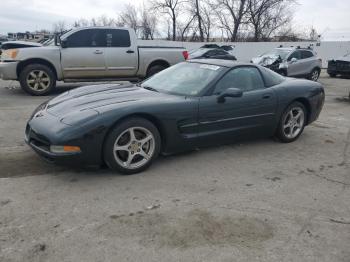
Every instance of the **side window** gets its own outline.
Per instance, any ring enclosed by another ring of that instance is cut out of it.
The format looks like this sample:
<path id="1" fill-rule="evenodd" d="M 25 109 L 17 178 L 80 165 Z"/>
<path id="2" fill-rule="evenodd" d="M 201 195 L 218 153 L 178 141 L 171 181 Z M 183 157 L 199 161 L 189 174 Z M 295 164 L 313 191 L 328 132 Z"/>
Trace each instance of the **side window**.
<path id="1" fill-rule="evenodd" d="M 211 57 L 211 56 L 215 56 L 219 54 L 218 53 L 217 50 L 211 50 L 207 52 L 206 51 L 205 55 Z"/>
<path id="2" fill-rule="evenodd" d="M 76 48 L 79 47 L 106 47 L 106 37 L 105 30 L 95 29 L 84 29 L 86 30 L 81 30 L 69 36 L 67 40 L 68 42 L 68 47 Z"/>
<path id="3" fill-rule="evenodd" d="M 302 52 L 302 59 L 305 59 L 310 58 L 314 56 L 312 52 L 310 51 L 305 51 L 307 50 L 303 51 Z"/>
<path id="4" fill-rule="evenodd" d="M 229 88 L 236 88 L 240 89 L 244 92 L 248 92 L 251 91 L 265 88 L 264 82 L 260 73 L 258 69 L 254 67 L 248 66 L 250 67 L 242 67 L 236 68 L 230 71 L 221 79 L 219 81 L 216 85 L 213 94 L 217 95 Z"/>
<path id="5" fill-rule="evenodd" d="M 293 57 L 294 58 L 295 58 L 299 60 L 301 59 L 301 56 L 300 51 L 295 51 L 289 56 L 288 61 L 291 61 Z"/>
<path id="6" fill-rule="evenodd" d="M 130 47 L 131 44 L 130 37 L 128 30 L 116 29 L 109 29 L 111 30 L 106 30 L 107 32 L 106 37 L 107 35 L 107 47 Z"/>

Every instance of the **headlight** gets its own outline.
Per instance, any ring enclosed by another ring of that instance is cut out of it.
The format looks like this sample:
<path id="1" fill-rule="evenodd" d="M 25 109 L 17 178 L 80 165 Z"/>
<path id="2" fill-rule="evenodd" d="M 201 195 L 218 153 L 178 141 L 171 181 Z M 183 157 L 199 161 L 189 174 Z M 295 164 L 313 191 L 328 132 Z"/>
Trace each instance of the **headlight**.
<path id="1" fill-rule="evenodd" d="M 4 60 L 14 60 L 17 56 L 19 52 L 19 50 L 17 49 L 7 49 L 9 50 L 4 50 L 1 55 L 1 59 Z"/>

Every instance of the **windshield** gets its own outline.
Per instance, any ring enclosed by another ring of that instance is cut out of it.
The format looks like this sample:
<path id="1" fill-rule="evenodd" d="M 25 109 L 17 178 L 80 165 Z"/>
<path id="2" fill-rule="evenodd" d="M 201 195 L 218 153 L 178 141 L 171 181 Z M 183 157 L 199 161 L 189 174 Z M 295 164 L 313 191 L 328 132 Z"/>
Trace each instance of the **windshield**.
<path id="1" fill-rule="evenodd" d="M 148 89 L 160 92 L 169 93 L 178 95 L 189 96 L 193 96 L 197 95 L 217 76 L 221 73 L 224 68 L 219 66 L 206 64 L 194 63 L 183 62 L 164 70 L 142 83 L 141 86 Z"/>
<path id="2" fill-rule="evenodd" d="M 283 61 L 291 51 L 292 50 L 284 49 L 275 49 L 271 51 L 264 54 L 262 55 L 265 56 L 269 56 L 276 57 L 280 56 Z"/>

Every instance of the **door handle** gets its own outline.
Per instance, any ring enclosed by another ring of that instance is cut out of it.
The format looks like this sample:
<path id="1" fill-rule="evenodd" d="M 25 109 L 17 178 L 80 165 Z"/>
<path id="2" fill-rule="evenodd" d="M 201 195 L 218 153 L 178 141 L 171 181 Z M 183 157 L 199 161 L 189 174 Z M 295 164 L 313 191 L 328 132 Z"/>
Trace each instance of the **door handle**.
<path id="1" fill-rule="evenodd" d="M 265 94 L 261 97 L 264 99 L 269 99 L 271 96 L 271 94 Z"/>
<path id="2" fill-rule="evenodd" d="M 103 54 L 103 51 L 99 50 L 95 50 L 94 53 L 95 54 Z"/>
<path id="3" fill-rule="evenodd" d="M 125 52 L 128 53 L 130 54 L 135 52 L 133 50 L 129 50 Z"/>

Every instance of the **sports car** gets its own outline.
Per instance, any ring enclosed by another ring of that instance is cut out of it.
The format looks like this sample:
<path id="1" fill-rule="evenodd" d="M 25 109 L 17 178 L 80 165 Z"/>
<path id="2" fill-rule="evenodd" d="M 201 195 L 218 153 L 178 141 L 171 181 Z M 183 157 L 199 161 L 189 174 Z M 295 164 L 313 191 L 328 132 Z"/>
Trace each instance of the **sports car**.
<path id="1" fill-rule="evenodd" d="M 224 60 L 206 60 L 202 59 L 184 62 L 171 67 L 138 84 L 110 84 L 87 86 L 66 92 L 39 106 L 28 121 L 25 133 L 25 141 L 41 156 L 48 161 L 57 163 L 90 166 L 106 165 L 124 174 L 138 173 L 149 167 L 159 154 L 170 154 L 204 147 L 229 143 L 243 139 L 275 136 L 282 142 L 288 143 L 296 140 L 302 133 L 305 127 L 317 119 L 324 104 L 324 90 L 321 84 L 306 80 L 287 78 L 259 65 L 247 64 Z"/>

